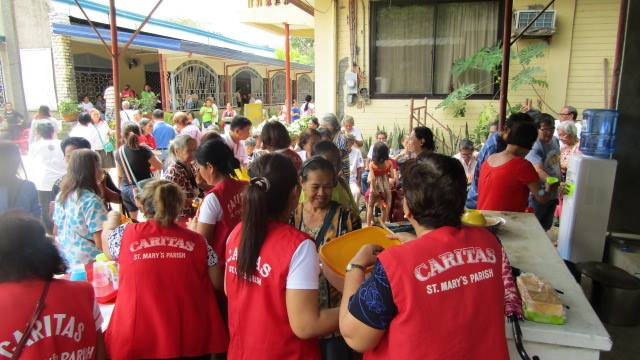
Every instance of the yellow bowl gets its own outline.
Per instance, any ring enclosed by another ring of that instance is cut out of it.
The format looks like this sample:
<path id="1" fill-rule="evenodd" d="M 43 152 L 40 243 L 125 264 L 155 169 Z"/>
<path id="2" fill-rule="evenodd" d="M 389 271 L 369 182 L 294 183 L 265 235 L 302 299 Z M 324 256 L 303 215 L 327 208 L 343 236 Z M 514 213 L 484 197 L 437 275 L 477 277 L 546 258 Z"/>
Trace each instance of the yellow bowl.
<path id="1" fill-rule="evenodd" d="M 466 210 L 464 214 L 462 216 L 461 220 L 463 224 L 471 226 L 480 226 L 484 227 L 486 224 L 486 220 L 483 214 L 478 210 Z"/>
<path id="2" fill-rule="evenodd" d="M 245 168 L 241 168 L 239 169 L 235 169 L 235 173 L 238 180 L 249 181 L 250 179 L 248 172 L 249 171 Z"/>
<path id="3" fill-rule="evenodd" d="M 320 258 L 325 268 L 327 267 L 341 277 L 345 276 L 346 267 L 350 261 L 364 244 L 374 244 L 382 246 L 384 248 L 400 245 L 400 241 L 395 239 L 390 239 L 386 237 L 390 232 L 378 227 L 368 227 L 362 229 L 356 230 L 334 239 L 326 243 L 320 247 L 319 252 Z"/>

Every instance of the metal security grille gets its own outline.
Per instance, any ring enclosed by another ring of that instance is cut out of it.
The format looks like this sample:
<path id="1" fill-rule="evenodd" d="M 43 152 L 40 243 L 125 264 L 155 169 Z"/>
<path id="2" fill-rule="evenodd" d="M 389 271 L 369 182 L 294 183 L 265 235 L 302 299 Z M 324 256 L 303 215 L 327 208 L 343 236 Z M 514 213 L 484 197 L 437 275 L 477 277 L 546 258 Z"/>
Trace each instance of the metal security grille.
<path id="1" fill-rule="evenodd" d="M 264 94 L 263 79 L 257 71 L 249 67 L 242 67 L 233 73 L 232 80 L 233 106 L 238 106 L 238 94 L 241 97 L 245 97 L 264 100 Z"/>
<path id="2" fill-rule="evenodd" d="M 199 104 L 203 103 L 207 97 L 211 97 L 217 102 L 215 103 L 220 105 L 218 76 L 212 68 L 205 63 L 197 60 L 190 60 L 180 65 L 175 72 L 171 73 L 171 106 L 173 110 L 184 110 L 188 95 L 197 96 Z"/>
<path id="3" fill-rule="evenodd" d="M 278 72 L 272 76 L 271 83 L 271 104 L 283 104 L 285 101 L 286 91 L 285 87 L 286 81 L 285 72 Z"/>
<path id="4" fill-rule="evenodd" d="M 0 107 L 4 108 L 6 101 L 6 95 L 4 77 L 3 65 L 1 59 L 0 61 Z"/>
<path id="5" fill-rule="evenodd" d="M 303 74 L 298 77 L 297 84 L 297 98 L 300 104 L 302 103 L 307 95 L 314 96 L 314 87 L 313 82 L 310 77 L 305 74 Z"/>

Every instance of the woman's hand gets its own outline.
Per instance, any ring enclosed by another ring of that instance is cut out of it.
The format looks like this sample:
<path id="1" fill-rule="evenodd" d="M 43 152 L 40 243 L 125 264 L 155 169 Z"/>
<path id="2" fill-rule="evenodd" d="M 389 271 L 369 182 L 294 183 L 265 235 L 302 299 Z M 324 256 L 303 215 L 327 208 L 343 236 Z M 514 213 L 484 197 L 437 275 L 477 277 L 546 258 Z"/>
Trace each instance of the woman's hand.
<path id="1" fill-rule="evenodd" d="M 187 222 L 187 227 L 188 229 L 193 231 L 197 231 L 197 226 L 198 222 L 196 217 L 191 217 Z"/>
<path id="2" fill-rule="evenodd" d="M 399 232 L 397 233 L 391 233 L 386 236 L 390 239 L 394 239 L 398 240 L 403 243 L 414 240 L 418 237 L 415 234 L 407 232 Z"/>
<path id="3" fill-rule="evenodd" d="M 373 244 L 367 244 L 362 246 L 356 255 L 352 258 L 351 263 L 352 263 L 367 267 L 374 265 L 377 260 L 377 255 L 385 249 L 380 246 Z"/>

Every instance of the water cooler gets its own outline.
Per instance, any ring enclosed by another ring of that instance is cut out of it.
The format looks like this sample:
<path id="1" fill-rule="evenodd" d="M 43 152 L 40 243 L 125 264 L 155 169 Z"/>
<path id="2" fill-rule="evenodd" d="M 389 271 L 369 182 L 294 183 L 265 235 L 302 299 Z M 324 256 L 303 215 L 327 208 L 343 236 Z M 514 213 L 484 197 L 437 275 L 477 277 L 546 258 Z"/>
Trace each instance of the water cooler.
<path id="1" fill-rule="evenodd" d="M 558 239 L 558 250 L 562 258 L 576 263 L 588 261 L 602 261 L 605 243 L 617 163 L 617 160 L 599 158 L 580 154 L 571 156 L 566 182 L 572 188 L 569 194 L 564 196 Z"/>

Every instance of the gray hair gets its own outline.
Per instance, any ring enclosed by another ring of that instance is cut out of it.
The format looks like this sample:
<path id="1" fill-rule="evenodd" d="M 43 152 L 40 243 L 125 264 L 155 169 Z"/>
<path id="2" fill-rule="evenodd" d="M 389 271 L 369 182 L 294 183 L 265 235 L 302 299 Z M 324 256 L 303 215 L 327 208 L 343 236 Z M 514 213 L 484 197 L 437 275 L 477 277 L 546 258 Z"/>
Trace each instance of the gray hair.
<path id="1" fill-rule="evenodd" d="M 184 134 L 180 134 L 175 137 L 171 142 L 169 148 L 169 152 L 171 156 L 174 161 L 177 161 L 176 154 L 174 153 L 178 150 L 186 148 L 191 140 L 196 140 L 191 137 L 191 136 Z"/>
<path id="2" fill-rule="evenodd" d="M 577 138 L 577 128 L 574 122 L 572 121 L 562 121 L 558 124 L 557 129 L 558 132 L 562 131 L 568 135 Z"/>
<path id="3" fill-rule="evenodd" d="M 131 104 L 130 106 L 130 104 L 128 100 L 127 102 L 126 100 L 122 102 L 122 106 L 123 110 L 127 110 L 130 109 Z"/>
<path id="4" fill-rule="evenodd" d="M 326 113 L 326 114 L 322 116 L 319 123 L 320 127 L 325 128 L 331 131 L 332 135 L 340 131 L 340 124 L 335 114 L 331 113 Z"/>
<path id="5" fill-rule="evenodd" d="M 577 120 L 577 117 L 578 113 L 576 108 L 572 106 L 567 105 L 567 106 L 563 107 L 573 116 L 573 120 Z"/>
<path id="6" fill-rule="evenodd" d="M 354 125 L 355 123 L 353 116 L 349 115 L 344 115 L 342 122 L 343 126 L 347 124 Z"/>

